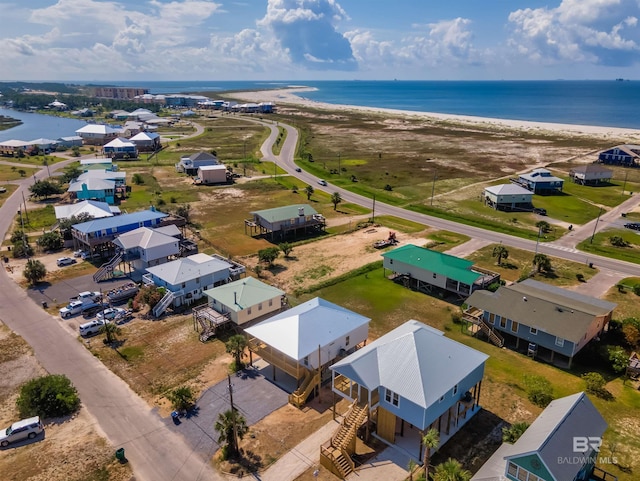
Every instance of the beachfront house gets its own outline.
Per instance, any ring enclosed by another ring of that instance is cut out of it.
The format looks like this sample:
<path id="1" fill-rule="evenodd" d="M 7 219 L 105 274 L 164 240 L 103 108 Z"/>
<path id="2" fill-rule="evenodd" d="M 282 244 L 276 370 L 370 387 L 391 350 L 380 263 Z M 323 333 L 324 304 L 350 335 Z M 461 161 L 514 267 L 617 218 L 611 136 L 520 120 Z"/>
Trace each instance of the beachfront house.
<path id="1" fill-rule="evenodd" d="M 154 308 L 152 312 L 155 317 L 159 316 L 170 306 L 177 307 L 190 304 L 203 297 L 204 290 L 211 289 L 232 279 L 232 271 L 235 265 L 220 257 L 199 253 L 187 257 L 178 259 L 145 269 L 148 273 L 142 276 L 143 284 L 166 288 L 167 292 L 163 298 Z"/>
<path id="2" fill-rule="evenodd" d="M 24 141 L 13 139 L 1 142 L 0 143 L 0 155 L 7 156 L 16 156 L 20 151 L 24 153 L 30 144 Z"/>
<path id="3" fill-rule="evenodd" d="M 238 325 L 244 325 L 257 319 L 274 313 L 286 306 L 285 292 L 277 288 L 264 283 L 252 277 L 247 277 L 204 291 L 204 293 L 208 298 L 208 306 L 220 314 L 226 314 L 232 322 Z"/>
<path id="4" fill-rule="evenodd" d="M 540 194 L 544 195 L 557 193 L 562 191 L 564 181 L 560 178 L 556 177 L 547 169 L 542 168 L 538 168 L 529 173 L 520 174 L 516 182 L 536 194 Z"/>
<path id="5" fill-rule="evenodd" d="M 303 405 L 314 390 L 318 390 L 322 379 L 330 380 L 329 366 L 337 360 L 354 351 L 359 346 L 364 344 L 367 338 L 369 319 L 345 308 L 320 298 L 314 298 L 293 308 L 279 313 L 245 330 L 247 335 L 250 352 L 258 355 L 272 367 L 272 380 L 278 380 L 291 394 L 288 401 L 299 407 Z"/>
<path id="6" fill-rule="evenodd" d="M 119 136 L 120 130 L 104 124 L 88 124 L 75 131 L 76 134 L 82 138 L 84 144 L 93 145 L 104 145 Z"/>
<path id="7" fill-rule="evenodd" d="M 620 145 L 603 151 L 598 154 L 598 162 L 611 165 L 617 165 L 629 167 L 640 167 L 640 145 L 628 144 Z"/>
<path id="8" fill-rule="evenodd" d="M 533 207 L 532 203 L 533 193 L 529 190 L 517 184 L 510 183 L 486 187 L 483 193 L 483 199 L 485 204 L 497 210 L 508 211 L 531 211 Z"/>
<path id="9" fill-rule="evenodd" d="M 325 218 L 321 215 L 311 206 L 307 204 L 295 204 L 291 205 L 251 212 L 253 218 L 245 220 L 245 233 L 252 235 L 269 235 L 272 240 L 281 240 L 291 235 L 295 236 L 300 232 L 305 234 L 323 229 L 326 225 Z"/>
<path id="10" fill-rule="evenodd" d="M 598 164 L 589 164 L 572 168 L 570 171 L 570 178 L 576 183 L 590 186 L 610 183 L 613 175 L 613 171 Z"/>
<path id="11" fill-rule="evenodd" d="M 480 410 L 481 387 L 487 355 L 446 337 L 443 332 L 415 320 L 410 320 L 332 365 L 332 390 L 338 396 L 346 399 L 365 412 L 359 419 L 366 424 L 367 434 L 373 427 L 372 420 L 376 419 L 374 435 L 386 443 L 393 444 L 411 458 L 419 462 L 423 459 L 422 437 L 430 428 L 439 432 L 440 448 Z M 332 456 L 336 449 L 349 451 L 349 439 L 342 441 L 343 437 L 337 435 L 321 449 L 321 458 L 326 457 L 327 464 L 333 464 Z"/>
<path id="12" fill-rule="evenodd" d="M 141 272 L 150 267 L 165 263 L 180 255 L 179 238 L 164 233 L 160 230 L 153 229 L 148 227 L 141 227 L 122 234 L 113 240 L 113 244 L 120 249 L 123 255 L 123 260 L 127 262 L 134 271 Z"/>
<path id="13" fill-rule="evenodd" d="M 118 137 L 104 145 L 102 151 L 104 155 L 114 159 L 136 159 L 138 156 L 138 151 L 135 143 L 125 138 Z"/>
<path id="14" fill-rule="evenodd" d="M 465 302 L 467 307 L 462 318 L 472 326 L 476 326 L 475 332 L 483 332 L 496 344 L 500 346 L 505 345 L 550 362 L 564 361 L 570 368 L 574 356 L 592 340 L 602 334 L 611 320 L 616 304 L 533 280 L 533 278 L 507 286 L 501 286 L 496 292 L 476 291 Z"/>
<path id="15" fill-rule="evenodd" d="M 607 423 L 584 392 L 581 392 L 552 401 L 514 444 L 503 443 L 485 463 L 471 479 L 471 481 L 603 481 L 617 481 L 616 477 L 600 468 L 595 466 L 599 458 L 599 449 L 603 435 L 607 427 Z"/>
<path id="16" fill-rule="evenodd" d="M 465 296 L 478 289 L 483 289 L 500 280 L 499 274 L 476 267 L 472 261 L 410 244 L 382 253 L 385 275 L 387 269 L 394 273 L 394 280 L 401 282 L 408 287 L 427 293 L 431 293 L 441 290 Z"/>
<path id="17" fill-rule="evenodd" d="M 193 176 L 197 175 L 198 170 L 201 166 L 218 165 L 218 161 L 217 156 L 208 152 L 202 151 L 191 155 L 181 157 L 180 162 L 175 165 L 176 171 Z"/>
<path id="18" fill-rule="evenodd" d="M 78 136 L 67 136 L 65 137 L 59 137 L 57 140 L 58 145 L 65 148 L 80 147 L 83 143 L 82 137 Z"/>

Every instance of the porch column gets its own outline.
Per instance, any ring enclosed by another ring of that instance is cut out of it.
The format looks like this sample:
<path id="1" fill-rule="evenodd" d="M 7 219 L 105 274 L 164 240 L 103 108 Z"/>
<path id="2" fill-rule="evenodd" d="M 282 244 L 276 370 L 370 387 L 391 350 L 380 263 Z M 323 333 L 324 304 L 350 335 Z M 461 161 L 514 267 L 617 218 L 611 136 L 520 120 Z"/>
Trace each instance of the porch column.
<path id="1" fill-rule="evenodd" d="M 482 380 L 480 380 L 477 385 L 478 389 L 477 390 L 477 398 L 475 403 L 477 407 L 479 404 L 481 392 L 481 388 Z"/>

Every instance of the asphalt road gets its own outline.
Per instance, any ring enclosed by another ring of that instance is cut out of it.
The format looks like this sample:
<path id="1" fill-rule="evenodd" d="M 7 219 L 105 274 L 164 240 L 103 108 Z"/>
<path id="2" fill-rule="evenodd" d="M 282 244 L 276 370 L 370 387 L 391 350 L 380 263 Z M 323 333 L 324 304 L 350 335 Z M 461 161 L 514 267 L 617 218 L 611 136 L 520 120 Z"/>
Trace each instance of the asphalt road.
<path id="1" fill-rule="evenodd" d="M 102 431 L 114 446 L 124 448 L 137 480 L 152 481 L 191 480 L 220 480 L 225 479 L 193 452 L 182 436 L 169 430 L 158 415 L 123 381 L 109 370 L 82 345 L 70 331 L 64 328 L 60 320 L 49 315 L 28 297 L 26 291 L 22 289 L 7 276 L 3 269 L 0 273 L 0 319 L 32 346 L 38 360 L 49 373 L 65 373 L 77 388 L 83 405 L 94 418 Z M 34 181 L 33 177 L 20 182 L 20 186 L 5 202 L 0 211 L 0 233 L 4 236 L 10 227 L 22 200 L 22 192 L 28 195 L 27 187 Z M 59 169 L 74 159 L 49 167 L 51 171 Z M 46 170 L 36 174 L 37 179 L 47 176 Z"/>

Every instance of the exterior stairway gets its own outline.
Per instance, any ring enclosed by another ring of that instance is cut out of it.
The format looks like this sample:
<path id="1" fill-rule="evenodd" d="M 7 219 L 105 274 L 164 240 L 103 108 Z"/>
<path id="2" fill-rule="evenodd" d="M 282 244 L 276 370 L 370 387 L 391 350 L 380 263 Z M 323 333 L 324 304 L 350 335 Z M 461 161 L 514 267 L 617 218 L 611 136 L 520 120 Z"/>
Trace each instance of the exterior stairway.
<path id="1" fill-rule="evenodd" d="M 463 317 L 465 320 L 474 324 L 487 336 L 490 342 L 499 347 L 504 347 L 504 338 L 497 332 L 492 329 L 484 320 L 483 315 L 483 311 L 479 309 L 475 308 L 470 308 L 463 313 Z"/>
<path id="2" fill-rule="evenodd" d="M 164 313 L 168 306 L 173 302 L 174 298 L 174 293 L 168 290 L 164 296 L 153 309 L 152 313 L 154 317 L 159 317 L 163 313 Z"/>
<path id="3" fill-rule="evenodd" d="M 328 443 L 321 447 L 321 464 L 342 479 L 344 479 L 350 474 L 355 471 L 355 466 L 350 456 L 355 453 L 355 442 L 358 429 L 366 421 L 368 410 L 368 405 L 358 405 L 355 400 L 340 427 Z"/>
<path id="4" fill-rule="evenodd" d="M 305 377 L 300 387 L 296 391 L 289 395 L 289 402 L 295 406 L 299 408 L 303 407 L 307 399 L 313 390 L 317 385 L 319 381 L 319 374 L 316 370 L 315 375 L 311 370 L 306 370 Z"/>
<path id="5" fill-rule="evenodd" d="M 123 253 L 119 252 L 111 259 L 107 262 L 103 264 L 93 276 L 93 281 L 98 282 L 113 277 L 113 272 L 115 268 L 119 265 L 123 257 Z"/>

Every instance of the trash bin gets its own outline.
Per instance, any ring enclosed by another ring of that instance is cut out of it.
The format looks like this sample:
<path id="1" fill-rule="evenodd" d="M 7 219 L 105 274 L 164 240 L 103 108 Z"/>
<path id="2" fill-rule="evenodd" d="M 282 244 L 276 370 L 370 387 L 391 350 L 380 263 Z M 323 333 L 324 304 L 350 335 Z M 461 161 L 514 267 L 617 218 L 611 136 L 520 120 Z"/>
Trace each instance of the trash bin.
<path id="1" fill-rule="evenodd" d="M 120 461 L 121 463 L 126 461 L 125 453 L 125 449 L 124 448 L 120 448 L 116 450 L 115 455 L 116 459 Z"/>
<path id="2" fill-rule="evenodd" d="M 47 302 L 43 300 L 41 303 L 42 303 L 42 305 L 43 309 L 47 309 L 48 308 L 48 304 Z"/>
<path id="3" fill-rule="evenodd" d="M 9 263 L 9 258 L 6 256 L 4 256 L 4 263 Z"/>

